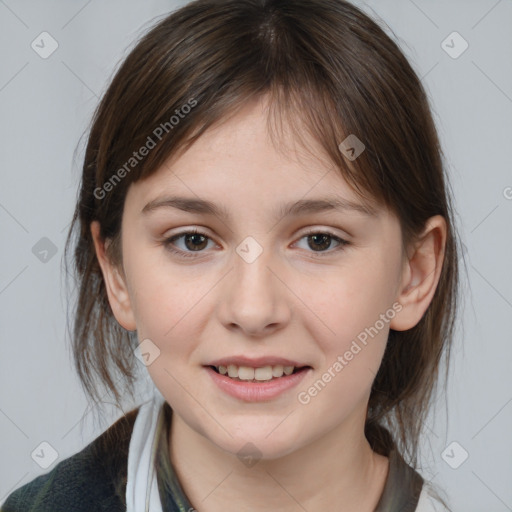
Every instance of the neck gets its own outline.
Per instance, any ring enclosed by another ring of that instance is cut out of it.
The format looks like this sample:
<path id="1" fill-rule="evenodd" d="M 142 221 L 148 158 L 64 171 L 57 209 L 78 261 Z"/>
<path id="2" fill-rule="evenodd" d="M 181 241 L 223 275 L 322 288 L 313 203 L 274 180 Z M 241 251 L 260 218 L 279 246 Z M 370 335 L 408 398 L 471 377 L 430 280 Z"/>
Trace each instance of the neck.
<path id="1" fill-rule="evenodd" d="M 284 512 L 295 512 L 301 508 L 311 512 L 323 510 L 339 510 L 345 512 L 372 512 L 376 507 L 384 488 L 388 472 L 388 458 L 373 452 L 365 437 L 362 422 L 344 423 L 321 438 L 281 458 L 269 460 L 265 458 L 250 466 L 243 464 L 236 455 L 222 450 L 208 439 L 189 427 L 174 411 L 169 436 L 170 458 L 182 487 L 192 504 L 202 512 L 225 512 L 227 503 L 232 510 L 250 510 L 255 512 L 277 509 Z"/>

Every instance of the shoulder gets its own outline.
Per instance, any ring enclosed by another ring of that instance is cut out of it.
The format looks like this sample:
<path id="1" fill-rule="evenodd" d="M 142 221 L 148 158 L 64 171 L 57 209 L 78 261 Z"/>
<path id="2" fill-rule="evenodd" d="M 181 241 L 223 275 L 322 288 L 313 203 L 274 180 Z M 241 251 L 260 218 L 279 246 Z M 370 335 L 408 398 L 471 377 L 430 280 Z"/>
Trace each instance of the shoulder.
<path id="1" fill-rule="evenodd" d="M 104 432 L 78 453 L 62 461 L 50 472 L 40 476 L 11 493 L 0 508 L 1 512 L 61 512 L 72 510 L 78 512 L 110 511 L 114 512 L 126 510 L 125 498 L 128 450 L 133 427 L 139 408 L 129 412 L 118 420 Z"/>
<path id="2" fill-rule="evenodd" d="M 421 492 L 415 512 L 451 512 L 449 508 L 446 505 L 446 504 L 431 485 L 425 481 L 422 488 Z"/>

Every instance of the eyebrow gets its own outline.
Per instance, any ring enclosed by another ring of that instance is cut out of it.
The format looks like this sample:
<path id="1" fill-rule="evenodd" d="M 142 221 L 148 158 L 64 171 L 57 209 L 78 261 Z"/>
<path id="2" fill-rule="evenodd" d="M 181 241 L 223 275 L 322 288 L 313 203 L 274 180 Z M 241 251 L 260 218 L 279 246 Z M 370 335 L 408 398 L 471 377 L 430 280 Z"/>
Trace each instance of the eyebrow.
<path id="1" fill-rule="evenodd" d="M 295 215 L 301 215 L 309 213 L 315 213 L 331 211 L 354 211 L 372 217 L 377 215 L 377 211 L 369 205 L 357 203 L 337 197 L 325 197 L 327 198 L 309 199 L 302 199 L 295 202 L 283 204 L 279 210 L 275 214 L 277 218 Z M 173 208 L 192 213 L 212 215 L 216 216 L 226 221 L 231 221 L 231 214 L 224 207 L 204 199 L 173 196 L 158 198 L 147 203 L 142 210 L 140 214 L 147 214 L 161 208 Z"/>

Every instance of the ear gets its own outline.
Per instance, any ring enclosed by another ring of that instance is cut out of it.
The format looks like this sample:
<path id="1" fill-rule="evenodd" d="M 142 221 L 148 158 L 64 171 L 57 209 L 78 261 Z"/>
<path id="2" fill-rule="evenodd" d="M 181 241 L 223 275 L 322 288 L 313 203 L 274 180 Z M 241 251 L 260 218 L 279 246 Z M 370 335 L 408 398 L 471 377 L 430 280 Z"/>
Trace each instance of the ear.
<path id="1" fill-rule="evenodd" d="M 97 258 L 101 268 L 110 305 L 116 319 L 121 326 L 130 331 L 136 330 L 135 316 L 134 316 L 124 276 L 122 276 L 117 266 L 112 263 L 107 256 L 105 250 L 106 244 L 100 235 L 100 225 L 98 221 L 93 221 L 90 226 L 95 248 Z"/>
<path id="2" fill-rule="evenodd" d="M 399 331 L 407 330 L 416 326 L 423 316 L 432 300 L 440 277 L 444 259 L 447 229 L 445 219 L 440 214 L 428 219 L 425 229 L 418 240 L 413 246 L 408 248 L 408 255 L 403 267 L 401 282 L 399 288 L 399 294 L 396 299 L 402 305 L 402 309 L 397 313 L 390 323 L 390 328 Z"/>

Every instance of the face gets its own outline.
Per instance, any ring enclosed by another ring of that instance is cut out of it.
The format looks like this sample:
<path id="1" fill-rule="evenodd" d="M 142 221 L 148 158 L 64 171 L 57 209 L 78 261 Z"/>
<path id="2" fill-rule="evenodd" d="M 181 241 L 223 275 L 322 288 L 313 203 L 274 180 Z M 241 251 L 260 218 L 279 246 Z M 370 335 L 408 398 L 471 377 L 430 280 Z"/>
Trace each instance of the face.
<path id="1" fill-rule="evenodd" d="M 190 428 L 223 450 L 235 453 L 250 440 L 266 458 L 280 457 L 349 425 L 363 427 L 371 385 L 382 359 L 389 330 L 398 314 L 397 299 L 402 279 L 401 231 L 397 218 L 384 208 L 371 215 L 356 207 L 316 211 L 304 209 L 282 216 L 281 208 L 302 200 L 337 199 L 351 205 L 363 205 L 334 168 L 325 161 L 293 148 L 292 138 L 277 150 L 267 132 L 265 103 L 255 103 L 201 137 L 188 151 L 168 162 L 147 179 L 132 184 L 126 197 L 122 225 L 122 246 L 124 275 L 131 326 L 125 315 L 119 322 L 137 329 L 140 341 L 148 339 L 160 352 L 147 368 L 152 379 L 175 413 Z M 208 366 L 227 358 L 249 367 L 277 366 L 280 359 L 306 368 L 299 373 L 264 384 L 267 390 L 249 396 L 248 386 L 264 388 L 256 383 L 239 383 L 216 373 Z M 170 205 L 169 197 L 209 201 L 226 214 L 188 211 Z"/>

